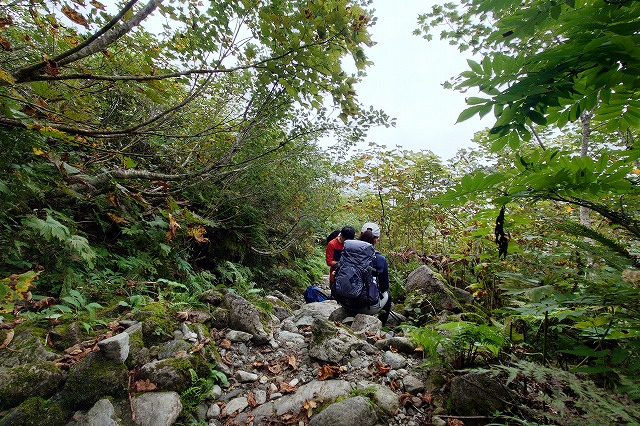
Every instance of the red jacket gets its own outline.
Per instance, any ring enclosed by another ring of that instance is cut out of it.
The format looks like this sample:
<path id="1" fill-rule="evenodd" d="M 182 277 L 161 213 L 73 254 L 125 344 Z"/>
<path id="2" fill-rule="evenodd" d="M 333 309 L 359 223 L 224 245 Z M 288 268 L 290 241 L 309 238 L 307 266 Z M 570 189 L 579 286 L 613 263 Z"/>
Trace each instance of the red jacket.
<path id="1" fill-rule="evenodd" d="M 340 261 L 340 257 L 344 248 L 344 242 L 340 242 L 340 237 L 336 237 L 327 244 L 326 251 L 326 262 L 329 267 L 330 265 L 330 282 L 334 282 L 334 273 L 337 266 L 331 263 Z"/>

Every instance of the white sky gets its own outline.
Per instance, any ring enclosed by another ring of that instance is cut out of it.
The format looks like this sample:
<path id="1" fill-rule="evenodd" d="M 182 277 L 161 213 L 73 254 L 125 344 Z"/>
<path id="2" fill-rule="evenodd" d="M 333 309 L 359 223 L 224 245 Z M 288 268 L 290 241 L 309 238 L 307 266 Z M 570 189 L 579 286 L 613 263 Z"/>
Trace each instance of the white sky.
<path id="1" fill-rule="evenodd" d="M 491 113 L 481 121 L 476 117 L 455 125 L 458 116 L 466 107 L 464 93 L 442 88 L 442 83 L 468 69 L 466 59 L 472 56 L 468 52 L 460 53 L 457 48 L 439 40 L 439 35 L 435 35 L 431 42 L 411 33 L 418 27 L 417 20 L 419 14 L 430 11 L 433 4 L 440 4 L 445 1 L 423 0 L 374 0 L 371 7 L 376 9 L 377 23 L 371 29 L 372 39 L 378 44 L 366 50 L 367 56 L 375 63 L 367 71 L 367 75 L 356 88 L 359 100 L 366 106 L 372 105 L 376 109 L 382 109 L 390 116 L 396 118 L 396 127 L 372 129 L 366 141 L 386 145 L 389 149 L 396 146 L 413 151 L 430 150 L 444 160 L 451 158 L 461 148 L 470 146 L 474 133 L 492 125 Z"/>

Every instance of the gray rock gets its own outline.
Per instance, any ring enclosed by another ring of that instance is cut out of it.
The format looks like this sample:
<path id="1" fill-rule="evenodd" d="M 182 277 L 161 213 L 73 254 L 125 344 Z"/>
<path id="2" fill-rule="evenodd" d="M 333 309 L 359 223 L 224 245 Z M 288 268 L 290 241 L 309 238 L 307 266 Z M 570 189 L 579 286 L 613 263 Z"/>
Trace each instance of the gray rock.
<path id="1" fill-rule="evenodd" d="M 120 363 L 124 363 L 129 355 L 130 345 L 130 334 L 124 332 L 98 342 L 98 346 L 105 356 L 115 362 Z"/>
<path id="2" fill-rule="evenodd" d="M 189 328 L 187 324 L 183 322 L 181 325 L 181 331 L 183 335 L 183 339 L 189 342 L 195 343 L 198 339 L 198 335 Z"/>
<path id="3" fill-rule="evenodd" d="M 186 341 L 181 338 L 176 339 L 172 340 L 163 343 L 158 346 L 157 358 L 161 360 L 173 357 L 179 354 L 183 354 L 187 352 L 191 349 L 192 345 Z"/>
<path id="4" fill-rule="evenodd" d="M 327 425 L 336 426 L 372 426 L 376 424 L 378 420 L 375 410 L 370 400 L 361 396 L 356 396 L 330 405 L 322 411 L 311 418 L 308 426 L 323 426 Z"/>
<path id="5" fill-rule="evenodd" d="M 312 400 L 324 403 L 334 401 L 338 398 L 348 395 L 352 391 L 352 386 L 348 381 L 342 380 L 328 380 L 324 381 L 314 380 L 299 387 L 295 393 L 277 397 L 276 400 L 276 393 L 272 393 L 270 401 L 257 407 L 253 412 L 258 422 L 262 417 L 277 416 L 281 416 L 290 411 L 295 413 L 299 412 L 305 402 Z"/>
<path id="6" fill-rule="evenodd" d="M 400 352 L 407 354 L 414 354 L 417 345 L 409 339 L 402 337 L 393 337 L 379 340 L 375 343 L 375 347 L 382 350 L 390 350 L 392 347 L 396 349 Z"/>
<path id="7" fill-rule="evenodd" d="M 257 374 L 252 373 L 240 370 L 238 370 L 234 376 L 237 381 L 241 383 L 248 383 L 257 381 L 259 377 Z"/>
<path id="8" fill-rule="evenodd" d="M 252 334 L 254 343 L 259 344 L 266 344 L 272 337 L 266 332 L 261 320 L 261 312 L 249 302 L 243 298 L 230 292 L 225 295 L 224 302 L 229 312 L 229 326 L 234 329 L 246 332 Z"/>
<path id="9" fill-rule="evenodd" d="M 58 355 L 47 350 L 43 343 L 44 340 L 34 335 L 29 329 L 16 333 L 6 349 L 0 351 L 0 366 L 7 367 L 11 367 L 28 364 L 37 361 L 52 361 L 58 357 Z"/>
<path id="10" fill-rule="evenodd" d="M 352 324 L 351 323 L 351 328 L 357 335 L 361 336 L 365 336 L 367 334 L 372 335 L 376 335 L 381 332 L 382 325 L 381 321 L 377 317 L 370 315 L 361 314 L 357 314 Z"/>
<path id="11" fill-rule="evenodd" d="M 60 393 L 60 397 L 64 404 L 70 408 L 86 409 L 92 406 L 99 400 L 107 396 L 116 398 L 125 396 L 128 383 L 128 371 L 124 364 L 114 362 L 106 358 L 99 352 L 93 352 L 82 360 L 71 367 L 66 381 Z"/>
<path id="12" fill-rule="evenodd" d="M 79 424 L 79 426 L 119 426 L 119 422 L 115 413 L 114 407 L 108 399 L 102 399 L 96 402 Z"/>
<path id="13" fill-rule="evenodd" d="M 305 341 L 304 336 L 296 332 L 290 332 L 285 330 L 281 330 L 277 335 L 277 339 L 280 344 L 286 347 L 291 348 L 300 349 L 307 346 Z"/>
<path id="14" fill-rule="evenodd" d="M 402 381 L 405 391 L 414 394 L 416 394 L 424 389 L 424 385 L 422 381 L 414 376 L 410 375 L 406 375 L 406 376 L 402 378 Z"/>
<path id="15" fill-rule="evenodd" d="M 426 297 L 432 307 L 438 312 L 445 310 L 454 311 L 460 308 L 459 304 L 446 285 L 432 270 L 425 265 L 422 265 L 410 273 L 407 278 L 406 287 L 406 291 L 409 295 L 413 293 L 419 294 Z"/>
<path id="16" fill-rule="evenodd" d="M 173 391 L 180 392 L 188 387 L 191 383 L 191 376 L 189 372 L 189 368 L 197 369 L 196 360 L 193 355 L 182 355 L 161 360 L 153 361 L 142 366 L 138 377 L 143 380 L 148 379 L 153 383 L 157 385 L 157 389 L 163 391 Z M 202 371 L 195 371 L 201 375 L 205 373 Z"/>
<path id="17" fill-rule="evenodd" d="M 222 413 L 230 416 L 241 412 L 248 407 L 249 403 L 247 397 L 239 397 L 233 399 L 227 403 Z"/>
<path id="18" fill-rule="evenodd" d="M 495 412 L 503 410 L 511 399 L 508 389 L 498 379 L 487 374 L 479 373 L 469 373 L 462 376 L 458 376 L 453 379 L 451 383 L 451 407 L 454 414 L 467 416 L 480 415 L 490 415 Z"/>
<path id="19" fill-rule="evenodd" d="M 179 394 L 175 392 L 146 392 L 132 398 L 132 407 L 135 417 L 134 424 L 141 426 L 170 426 L 174 424 L 182 411 L 182 406 Z"/>
<path id="20" fill-rule="evenodd" d="M 249 342 L 252 338 L 253 337 L 251 333 L 235 330 L 229 330 L 226 334 L 226 338 L 232 342 Z"/>
<path id="21" fill-rule="evenodd" d="M 335 300 L 326 300 L 328 301 L 310 303 L 303 305 L 299 310 L 295 311 L 291 319 L 296 326 L 312 325 L 316 320 L 325 321 L 329 320 L 329 318 L 332 312 L 339 308 L 339 306 Z"/>
<path id="22" fill-rule="evenodd" d="M 383 358 L 383 362 L 388 365 L 393 369 L 398 369 L 407 366 L 407 359 L 399 353 L 395 353 L 391 351 L 386 351 Z"/>
<path id="23" fill-rule="evenodd" d="M 373 388 L 373 392 L 370 396 L 375 403 L 376 407 L 382 410 L 387 416 L 393 416 L 398 408 L 400 408 L 400 403 L 397 394 L 387 386 L 376 383 L 364 381 L 358 383 L 357 388 L 367 392 Z"/>
<path id="24" fill-rule="evenodd" d="M 221 409 L 219 405 L 217 404 L 212 404 L 209 408 L 206 414 L 206 418 L 208 419 L 212 419 L 219 418 L 221 414 Z"/>

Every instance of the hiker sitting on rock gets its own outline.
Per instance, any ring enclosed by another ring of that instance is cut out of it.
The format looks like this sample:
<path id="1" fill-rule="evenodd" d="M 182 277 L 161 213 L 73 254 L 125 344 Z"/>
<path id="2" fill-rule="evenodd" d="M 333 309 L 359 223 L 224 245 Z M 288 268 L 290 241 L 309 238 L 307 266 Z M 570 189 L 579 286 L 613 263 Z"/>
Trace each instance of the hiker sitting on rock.
<path id="1" fill-rule="evenodd" d="M 329 275 L 330 287 L 333 284 L 336 267 L 340 259 L 341 254 L 343 250 L 345 241 L 355 239 L 355 231 L 353 227 L 349 226 L 344 226 L 337 236 L 329 241 L 326 248 L 326 262 L 330 269 Z"/>
<path id="2" fill-rule="evenodd" d="M 335 273 L 335 278 L 331 283 L 331 294 L 347 311 L 354 313 L 361 313 L 378 316 L 384 326 L 387 322 L 391 308 L 391 296 L 389 292 L 389 284 L 388 265 L 385 257 L 375 250 L 374 246 L 380 239 L 380 229 L 376 223 L 368 222 L 363 225 L 359 239 L 345 241 L 340 260 Z"/>

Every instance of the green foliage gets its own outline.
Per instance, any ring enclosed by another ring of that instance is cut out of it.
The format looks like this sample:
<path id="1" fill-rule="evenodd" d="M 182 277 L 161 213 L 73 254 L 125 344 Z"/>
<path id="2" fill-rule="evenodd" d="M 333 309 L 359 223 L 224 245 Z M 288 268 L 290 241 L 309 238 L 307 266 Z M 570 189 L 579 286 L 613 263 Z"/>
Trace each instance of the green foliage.
<path id="1" fill-rule="evenodd" d="M 493 146 L 498 149 L 508 143 L 515 146 L 531 138 L 530 125 L 556 125 L 560 128 L 569 121 L 577 121 L 583 112 L 594 110 L 593 120 L 603 124 L 610 131 L 638 128 L 640 121 L 640 106 L 637 101 L 638 76 L 635 70 L 640 62 L 640 55 L 635 47 L 637 43 L 636 22 L 640 7 L 633 1 L 612 2 L 590 1 L 584 3 L 535 1 L 516 6 L 508 2 L 489 2 L 474 0 L 458 6 L 451 3 L 433 8 L 432 12 L 421 16 L 422 31 L 428 33 L 441 26 L 446 26 L 440 35 L 463 50 L 470 49 L 483 55 L 480 63 L 469 59 L 469 67 L 453 85 L 462 91 L 475 86 L 480 92 L 480 97 L 469 97 L 466 102 L 471 106 L 460 115 L 459 122 L 477 114 L 484 116 L 492 111 L 497 118 L 490 133 L 503 138 Z"/>
<path id="2" fill-rule="evenodd" d="M 37 312 L 25 312 L 23 315 L 30 319 L 37 320 L 61 320 L 59 321 L 70 320 L 79 321 L 88 333 L 95 325 L 102 325 L 106 322 L 97 318 L 97 310 L 104 308 L 99 303 L 90 301 L 81 293 L 75 289 L 71 289 L 66 296 L 60 298 L 63 304 L 57 304 Z"/>
<path id="3" fill-rule="evenodd" d="M 513 360 L 510 362 L 494 366 L 491 370 L 478 370 L 486 371 L 491 374 L 501 374 L 506 384 L 514 393 L 518 394 L 526 408 L 514 407 L 513 412 L 519 414 L 518 418 L 528 421 L 535 421 L 544 424 L 575 424 L 577 420 L 585 424 L 608 424 L 612 422 L 627 424 L 636 424 L 640 419 L 637 413 L 624 397 L 618 398 L 587 380 L 580 379 L 571 373 L 546 367 L 533 363 L 521 360 Z M 522 392 L 526 388 L 525 384 L 538 388 L 538 392 Z"/>
<path id="4" fill-rule="evenodd" d="M 189 371 L 191 378 L 191 386 L 184 390 L 181 394 L 181 400 L 183 407 L 183 411 L 186 413 L 191 413 L 195 412 L 200 404 L 208 397 L 212 387 L 218 382 L 225 384 L 227 383 L 227 379 L 223 372 L 212 369 L 208 378 L 199 377 L 195 370 L 190 368 Z"/>
<path id="5" fill-rule="evenodd" d="M 426 354 L 430 356 L 432 362 L 447 363 L 451 368 L 458 369 L 469 367 L 474 365 L 480 355 L 490 358 L 498 357 L 507 342 L 503 333 L 498 327 L 464 321 L 456 321 L 433 326 L 416 327 L 412 326 L 404 326 L 405 330 L 412 340 L 421 345 Z"/>

